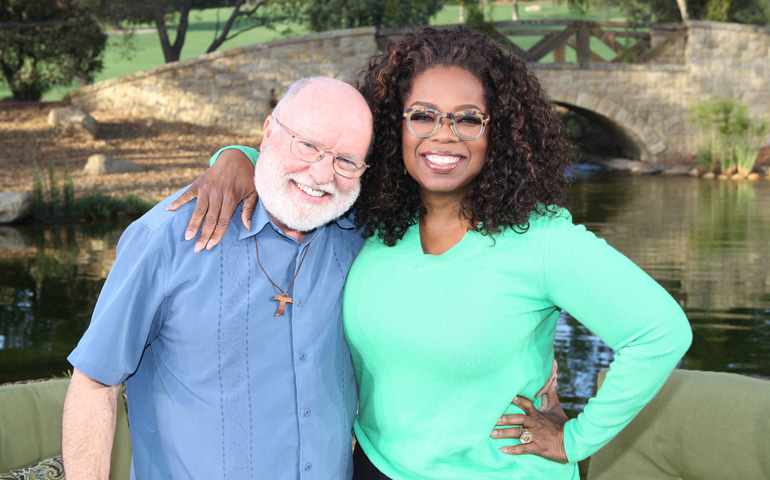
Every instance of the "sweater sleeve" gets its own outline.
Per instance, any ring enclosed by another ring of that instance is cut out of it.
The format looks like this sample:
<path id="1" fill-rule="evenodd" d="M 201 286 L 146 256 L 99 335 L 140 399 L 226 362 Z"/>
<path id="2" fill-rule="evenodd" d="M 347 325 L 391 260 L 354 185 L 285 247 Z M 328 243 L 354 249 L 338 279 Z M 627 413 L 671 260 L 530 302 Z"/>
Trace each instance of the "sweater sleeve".
<path id="1" fill-rule="evenodd" d="M 210 162 L 210 167 L 214 164 L 222 152 L 229 149 L 237 149 L 244 153 L 250 160 L 254 166 L 255 165 L 260 154 L 257 150 L 251 147 L 242 146 L 236 145 L 224 147 L 219 150 L 211 157 Z"/>
<path id="2" fill-rule="evenodd" d="M 582 413 L 565 425 L 564 444 L 568 459 L 572 462 L 587 458 L 607 443 L 629 423 L 656 394 L 691 344 L 692 332 L 685 314 L 675 300 L 656 282 L 631 261 L 580 225 L 573 225 L 567 213 L 549 221 L 544 243 L 544 278 L 550 299 L 601 338 L 616 354 L 600 391 L 590 400 Z"/>

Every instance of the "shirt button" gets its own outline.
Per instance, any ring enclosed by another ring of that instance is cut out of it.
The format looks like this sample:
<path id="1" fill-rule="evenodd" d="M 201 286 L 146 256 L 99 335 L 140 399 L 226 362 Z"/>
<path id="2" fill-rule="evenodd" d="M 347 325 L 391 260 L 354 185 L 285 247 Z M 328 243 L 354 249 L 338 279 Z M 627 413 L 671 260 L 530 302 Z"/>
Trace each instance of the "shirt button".
<path id="1" fill-rule="evenodd" d="M 299 354 L 299 358 L 300 360 L 304 360 L 306 359 L 306 355 L 304 353 L 300 353 L 302 354 Z"/>
<path id="2" fill-rule="evenodd" d="M 301 299 L 298 299 L 296 303 L 297 306 L 300 307 L 304 304 L 303 303 Z"/>
<path id="3" fill-rule="evenodd" d="M 310 415 L 310 411 L 309 409 L 305 409 L 304 411 L 303 409 L 303 415 L 307 417 L 308 416 Z"/>
<path id="4" fill-rule="evenodd" d="M 312 465 L 310 463 L 306 463 L 308 464 L 305 464 L 304 468 L 307 472 L 308 471 L 312 469 Z"/>

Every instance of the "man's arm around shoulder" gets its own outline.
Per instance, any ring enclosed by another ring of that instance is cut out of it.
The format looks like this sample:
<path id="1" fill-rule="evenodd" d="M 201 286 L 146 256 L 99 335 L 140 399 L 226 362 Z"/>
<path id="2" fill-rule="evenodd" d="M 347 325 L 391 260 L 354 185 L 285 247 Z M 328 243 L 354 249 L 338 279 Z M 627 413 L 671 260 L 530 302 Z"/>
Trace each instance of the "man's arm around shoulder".
<path id="1" fill-rule="evenodd" d="M 75 369 L 65 398 L 62 429 L 62 454 L 65 471 L 68 480 L 92 479 L 105 480 L 109 479 L 111 457 L 116 421 L 116 409 L 119 386 L 108 386 L 94 380 Z"/>

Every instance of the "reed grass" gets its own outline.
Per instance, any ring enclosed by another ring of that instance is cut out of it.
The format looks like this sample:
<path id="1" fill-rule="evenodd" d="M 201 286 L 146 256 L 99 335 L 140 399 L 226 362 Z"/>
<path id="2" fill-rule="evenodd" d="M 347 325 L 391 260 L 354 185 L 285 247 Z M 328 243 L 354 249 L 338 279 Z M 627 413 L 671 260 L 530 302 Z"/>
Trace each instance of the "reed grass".
<path id="1" fill-rule="evenodd" d="M 734 99 L 708 99 L 695 104 L 691 108 L 692 115 L 691 120 L 698 130 L 698 137 L 696 141 L 697 156 L 700 167 L 706 171 L 712 171 L 731 175 L 737 173 L 745 177 L 754 169 L 764 136 L 770 129 L 770 125 L 762 120 L 749 117 L 747 106 Z"/>
<path id="2" fill-rule="evenodd" d="M 34 214 L 36 218 L 41 218 L 44 216 L 45 208 L 45 201 L 43 191 L 43 185 L 42 174 L 33 155 L 33 194 Z"/>
<path id="3" fill-rule="evenodd" d="M 59 189 L 57 184 L 55 170 L 52 163 L 49 163 L 47 170 L 48 172 L 48 191 L 49 205 L 52 210 L 52 215 L 59 218 L 61 207 L 59 195 Z"/>
<path id="4" fill-rule="evenodd" d="M 122 214 L 137 218 L 153 208 L 153 202 L 131 194 L 124 199 L 119 199 L 98 191 L 76 199 L 74 184 L 72 178 L 68 161 L 65 162 L 65 170 L 60 190 L 56 170 L 51 163 L 47 168 L 47 177 L 43 173 L 33 157 L 33 191 L 34 217 L 39 220 L 50 218 L 88 218 L 94 220 L 112 218 Z"/>
<path id="5" fill-rule="evenodd" d="M 65 162 L 65 175 L 63 188 L 64 198 L 64 205 L 65 213 L 68 218 L 73 218 L 75 213 L 75 199 L 74 186 L 70 171 L 68 158 Z"/>

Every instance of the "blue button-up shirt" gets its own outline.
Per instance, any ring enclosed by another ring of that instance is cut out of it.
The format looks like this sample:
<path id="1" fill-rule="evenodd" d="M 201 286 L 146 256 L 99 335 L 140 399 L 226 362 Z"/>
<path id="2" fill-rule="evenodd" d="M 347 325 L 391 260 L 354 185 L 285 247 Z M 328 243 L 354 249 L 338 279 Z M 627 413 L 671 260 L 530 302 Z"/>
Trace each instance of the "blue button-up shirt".
<path id="1" fill-rule="evenodd" d="M 183 235 L 195 204 L 190 204 L 173 213 L 164 209 L 174 194 L 129 227 L 118 244 L 117 259 L 101 292 L 88 330 L 68 360 L 92 379 L 112 386 L 126 380 L 133 451 L 132 479 L 198 478 L 203 479 L 346 479 L 352 476 L 351 429 L 356 409 L 356 391 L 349 351 L 343 337 L 341 318 L 342 290 L 347 272 L 363 242 L 348 220 L 329 224 L 306 235 L 301 243 L 288 236 L 270 220 L 260 201 L 252 221 L 251 233 L 234 220 L 217 248 L 195 254 Z M 298 274 L 289 294 L 295 303 L 287 304 L 284 316 L 275 316 L 278 304 L 273 298 L 279 293 L 256 263 L 255 237 L 259 244 L 259 260 L 270 278 L 284 290 Z M 299 262 L 308 253 L 298 272 Z"/>

